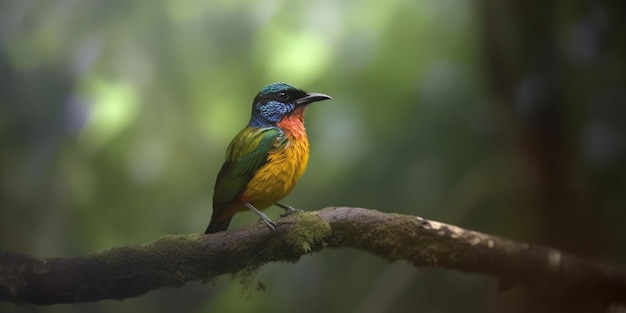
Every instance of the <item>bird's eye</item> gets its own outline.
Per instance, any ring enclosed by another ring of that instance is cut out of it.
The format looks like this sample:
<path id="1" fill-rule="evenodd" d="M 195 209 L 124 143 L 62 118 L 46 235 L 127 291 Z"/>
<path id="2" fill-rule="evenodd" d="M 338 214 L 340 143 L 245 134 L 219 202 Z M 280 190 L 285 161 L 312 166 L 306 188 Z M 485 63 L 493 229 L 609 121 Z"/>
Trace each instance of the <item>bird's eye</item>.
<path id="1" fill-rule="evenodd" d="M 279 94 L 278 92 L 278 97 L 283 100 L 287 100 L 289 99 L 289 95 L 285 92 L 280 92 Z"/>

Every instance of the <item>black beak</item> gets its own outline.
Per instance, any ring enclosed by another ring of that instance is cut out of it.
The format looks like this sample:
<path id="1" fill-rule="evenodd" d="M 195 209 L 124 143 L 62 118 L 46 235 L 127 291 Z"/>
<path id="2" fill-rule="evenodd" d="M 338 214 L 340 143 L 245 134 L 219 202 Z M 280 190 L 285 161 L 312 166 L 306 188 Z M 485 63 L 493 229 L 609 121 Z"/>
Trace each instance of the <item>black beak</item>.
<path id="1" fill-rule="evenodd" d="M 303 97 L 295 100 L 294 103 L 297 105 L 306 105 L 314 102 L 332 99 L 333 98 L 329 96 L 324 94 L 318 93 L 308 93 Z"/>

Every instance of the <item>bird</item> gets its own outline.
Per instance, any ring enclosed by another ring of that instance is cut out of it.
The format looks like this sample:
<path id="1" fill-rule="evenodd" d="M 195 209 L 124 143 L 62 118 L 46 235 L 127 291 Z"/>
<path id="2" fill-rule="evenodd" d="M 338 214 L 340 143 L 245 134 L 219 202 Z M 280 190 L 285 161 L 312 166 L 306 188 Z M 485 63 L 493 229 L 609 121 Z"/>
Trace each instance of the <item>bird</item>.
<path id="1" fill-rule="evenodd" d="M 304 123 L 304 113 L 309 104 L 320 101 L 332 99 L 329 95 L 318 93 L 310 93 L 283 82 L 276 82 L 263 87 L 255 97 L 252 103 L 251 117 L 248 123 L 232 140 L 227 149 L 224 162 L 217 176 L 214 188 L 213 201 L 213 210 L 210 222 L 205 232 L 207 234 L 223 231 L 227 229 L 234 214 L 243 211 L 250 210 L 257 214 L 261 220 L 272 232 L 277 225 L 261 211 L 273 205 L 281 207 L 289 214 L 298 211 L 292 207 L 278 202 L 289 194 L 305 171 L 309 156 L 309 144 Z"/>

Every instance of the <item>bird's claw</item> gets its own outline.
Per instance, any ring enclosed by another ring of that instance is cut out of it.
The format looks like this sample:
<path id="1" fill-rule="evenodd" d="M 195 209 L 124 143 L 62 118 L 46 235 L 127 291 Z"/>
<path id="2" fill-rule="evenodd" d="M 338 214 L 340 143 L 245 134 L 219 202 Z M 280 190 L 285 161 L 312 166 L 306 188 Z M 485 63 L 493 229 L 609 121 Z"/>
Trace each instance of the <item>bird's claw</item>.
<path id="1" fill-rule="evenodd" d="M 268 218 L 266 216 L 265 218 L 261 218 L 261 221 L 271 230 L 269 231 L 274 231 L 277 226 L 277 224 Z"/>
<path id="2" fill-rule="evenodd" d="M 277 227 L 277 224 L 275 223 L 268 217 L 260 211 L 253 206 L 253 205 L 249 203 L 245 203 L 246 208 L 247 207 L 259 216 L 260 220 L 264 222 L 267 227 L 272 231 Z"/>
<path id="3" fill-rule="evenodd" d="M 295 209 L 291 210 L 288 210 L 284 213 L 279 215 L 280 217 L 281 218 L 286 217 L 295 213 L 299 213 L 304 212 L 303 210 Z"/>
<path id="4" fill-rule="evenodd" d="M 287 205 L 280 203 L 276 203 L 276 205 L 284 209 L 285 211 L 285 213 L 281 214 L 280 217 L 285 217 L 295 213 L 305 212 L 302 210 L 296 209 L 288 205 Z"/>

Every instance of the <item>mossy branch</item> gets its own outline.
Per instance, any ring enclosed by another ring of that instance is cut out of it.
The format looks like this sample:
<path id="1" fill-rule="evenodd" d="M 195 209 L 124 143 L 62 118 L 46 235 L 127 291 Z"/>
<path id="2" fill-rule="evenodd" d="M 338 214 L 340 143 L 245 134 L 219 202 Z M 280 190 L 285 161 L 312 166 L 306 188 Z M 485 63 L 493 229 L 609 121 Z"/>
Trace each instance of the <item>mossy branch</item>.
<path id="1" fill-rule="evenodd" d="M 138 296 L 148 291 L 164 287 L 177 287 L 194 280 L 206 280 L 227 273 L 233 274 L 253 270 L 268 262 L 282 261 L 295 262 L 303 255 L 328 247 L 337 248 L 349 247 L 366 251 L 391 261 L 405 260 L 417 267 L 439 267 L 494 276 L 505 284 L 522 283 L 549 296 L 570 301 L 626 303 L 626 268 L 587 260 L 552 249 L 512 241 L 413 216 L 383 213 L 367 209 L 342 207 L 291 215 L 278 220 L 279 226 L 273 233 L 259 222 L 236 230 L 213 234 L 167 235 L 147 244 L 121 247 L 94 254 L 72 258 L 41 259 L 7 253 L 0 254 L 0 300 L 18 303 L 47 304 L 84 302 L 106 299 L 121 299 Z"/>

